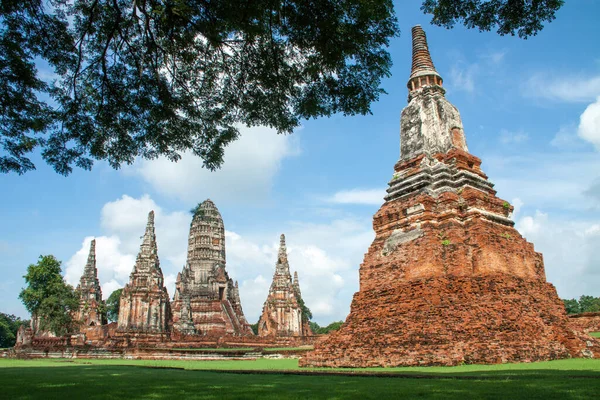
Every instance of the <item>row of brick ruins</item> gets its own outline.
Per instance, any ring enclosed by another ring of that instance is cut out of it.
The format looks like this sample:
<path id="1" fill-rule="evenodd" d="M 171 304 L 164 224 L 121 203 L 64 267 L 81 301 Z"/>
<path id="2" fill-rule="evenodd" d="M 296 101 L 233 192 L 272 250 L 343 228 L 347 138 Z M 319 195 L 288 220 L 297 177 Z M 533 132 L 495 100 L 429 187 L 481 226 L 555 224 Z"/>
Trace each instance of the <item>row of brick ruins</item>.
<path id="1" fill-rule="evenodd" d="M 225 235 L 223 219 L 212 201 L 206 200 L 195 208 L 189 235 L 187 263 L 177 277 L 174 299 L 170 302 L 159 261 L 153 211 L 149 213 L 145 232 L 130 279 L 122 291 L 117 325 L 108 336 L 132 336 L 143 342 L 148 340 L 161 342 L 201 336 L 223 337 L 228 336 L 254 336 L 253 332 L 243 313 L 237 282 L 232 281 L 226 270 Z M 284 234 L 281 239 L 277 262 L 272 284 L 259 321 L 258 335 L 264 337 L 300 337 L 312 335 L 306 316 L 304 317 L 297 272 L 291 279 Z M 88 328 L 105 325 L 106 321 L 101 309 L 103 305 L 102 293 L 97 274 L 95 240 L 92 240 L 89 255 L 78 288 L 80 295 L 80 306 L 74 317 L 81 325 L 81 336 L 92 331 Z M 85 344 L 89 338 L 83 337 L 79 340 Z"/>
<path id="2" fill-rule="evenodd" d="M 468 152 L 460 113 L 445 97 L 442 78 L 433 66 L 424 31 L 417 25 L 412 31 L 413 64 L 408 84 L 408 104 L 402 112 L 400 160 L 396 163 L 384 203 L 373 218 L 375 237 L 359 270 L 360 288 L 353 298 L 349 315 L 340 330 L 317 341 L 314 350 L 300 359 L 301 366 L 359 367 L 413 365 L 446 365 L 546 360 L 571 357 L 600 357 L 600 341 L 584 333 L 598 326 L 598 316 L 585 316 L 571 324 L 554 286 L 546 281 L 543 258 L 517 231 L 511 218 L 512 206 L 497 196 L 492 184 L 480 167 L 481 160 Z M 120 331 L 169 332 L 190 333 L 220 332 L 251 334 L 242 312 L 237 287 L 226 273 L 223 222 L 213 203 L 207 200 L 195 213 L 190 232 L 188 262 L 177 280 L 177 289 L 173 303 L 169 303 L 157 257 L 152 212 L 131 281 L 123 291 L 118 327 Z M 307 335 L 311 332 L 301 314 L 303 306 L 297 279 L 291 280 L 283 235 L 274 278 L 258 327 L 261 335 Z M 86 297 L 82 301 L 81 319 L 89 323 L 101 323 L 95 308 L 101 298 L 92 253 L 81 284 Z"/>

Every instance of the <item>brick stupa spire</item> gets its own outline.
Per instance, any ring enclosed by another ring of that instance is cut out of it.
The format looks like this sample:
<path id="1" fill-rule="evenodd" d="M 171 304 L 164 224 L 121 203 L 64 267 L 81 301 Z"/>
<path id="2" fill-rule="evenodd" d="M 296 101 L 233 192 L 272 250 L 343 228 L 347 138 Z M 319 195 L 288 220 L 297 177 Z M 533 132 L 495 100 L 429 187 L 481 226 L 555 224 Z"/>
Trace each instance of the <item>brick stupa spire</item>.
<path id="1" fill-rule="evenodd" d="M 296 293 L 300 298 L 301 296 L 301 292 L 299 283 L 298 274 L 296 270 L 294 273 L 293 282 L 293 286 Z"/>
<path id="2" fill-rule="evenodd" d="M 459 111 L 445 99 L 440 79 L 431 62 L 424 33 L 419 26 L 413 29 L 413 67 L 409 83 L 409 103 L 401 113 L 401 154 L 385 197 L 385 202 L 374 217 L 373 224 L 376 235 L 359 269 L 360 291 L 354 295 L 350 313 L 341 329 L 315 345 L 315 350 L 299 360 L 302 366 L 361 367 L 415 365 L 454 365 L 464 363 L 493 363 L 548 360 L 562 358 L 600 355 L 600 341 L 571 330 L 562 302 L 553 285 L 546 281 L 542 255 L 518 233 L 511 218 L 513 206 L 497 197 L 492 184 L 480 168 L 481 160 L 467 152 Z"/>
<path id="3" fill-rule="evenodd" d="M 303 336 L 312 334 L 306 317 L 303 318 L 302 300 L 300 296 L 299 285 L 296 289 L 297 282 L 297 274 L 295 274 L 295 282 L 292 281 L 292 277 L 290 273 L 285 236 L 283 233 L 280 237 L 280 243 L 278 253 L 278 257 L 273 278 L 266 301 L 263 306 L 263 310 L 260 318 L 258 322 L 258 332 L 259 336 Z"/>
<path id="4" fill-rule="evenodd" d="M 252 335 L 252 330 L 244 315 L 240 301 L 238 290 L 226 270 L 225 232 L 223 219 L 215 204 L 208 198 L 192 210 L 193 215 L 189 233 L 187 260 L 182 272 L 177 277 L 175 294 L 172 306 L 173 310 L 173 322 L 174 330 L 184 335 L 197 334 L 215 336 L 220 336 L 225 334 L 244 335 Z"/>
<path id="5" fill-rule="evenodd" d="M 407 86 L 410 92 L 421 88 L 425 86 L 442 86 L 443 80 L 436 70 L 430 55 L 425 32 L 420 25 L 417 25 L 412 28 L 412 65 L 411 72 Z"/>
<path id="6" fill-rule="evenodd" d="M 120 300 L 120 307 L 118 323 L 118 330 L 122 332 L 135 332 L 151 334 L 167 334 L 170 315 L 170 308 L 169 297 L 166 289 L 158 255 L 154 221 L 154 211 L 149 211 L 146 228 L 129 282 L 123 289 Z"/>
<path id="7" fill-rule="evenodd" d="M 98 273 L 96 265 L 96 240 L 92 239 L 87 261 L 77 289 L 80 295 L 80 303 L 76 318 L 84 326 L 96 326 L 105 323 L 105 316 L 100 312 L 99 308 L 102 303 L 102 292 L 98 277 Z"/>

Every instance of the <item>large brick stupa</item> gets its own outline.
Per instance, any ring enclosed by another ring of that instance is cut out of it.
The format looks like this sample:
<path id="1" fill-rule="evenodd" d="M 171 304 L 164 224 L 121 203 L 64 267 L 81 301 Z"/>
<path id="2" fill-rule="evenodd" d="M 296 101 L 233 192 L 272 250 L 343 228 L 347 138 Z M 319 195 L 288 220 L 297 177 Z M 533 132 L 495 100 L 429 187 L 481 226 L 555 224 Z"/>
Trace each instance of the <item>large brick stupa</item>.
<path id="1" fill-rule="evenodd" d="M 544 360 L 600 355 L 599 341 L 569 328 L 564 307 L 553 285 L 546 281 L 542 255 L 516 231 L 511 216 L 513 206 L 497 197 L 493 185 L 481 169 L 481 160 L 468 152 L 459 111 L 445 97 L 442 81 L 431 60 L 425 34 L 419 25 L 412 29 L 413 64 L 408 84 L 409 100 L 401 115 L 401 154 L 383 204 L 374 217 L 373 225 L 376 235 L 360 267 L 360 288 L 353 298 L 350 313 L 341 329 L 315 345 L 315 350 L 300 360 L 302 366 L 357 367 L 415 365 L 454 365 L 462 363 L 491 363 Z"/>

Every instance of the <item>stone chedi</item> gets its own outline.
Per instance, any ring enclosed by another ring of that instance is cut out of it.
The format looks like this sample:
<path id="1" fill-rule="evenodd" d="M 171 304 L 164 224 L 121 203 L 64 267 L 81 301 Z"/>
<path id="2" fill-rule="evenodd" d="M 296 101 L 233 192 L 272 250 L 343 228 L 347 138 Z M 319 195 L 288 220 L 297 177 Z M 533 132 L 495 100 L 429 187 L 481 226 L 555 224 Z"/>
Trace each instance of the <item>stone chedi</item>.
<path id="1" fill-rule="evenodd" d="M 124 287 L 120 299 L 120 305 L 117 330 L 121 332 L 134 332 L 154 334 L 169 332 L 170 306 L 168 293 L 164 285 L 164 281 L 158 255 L 154 221 L 154 212 L 150 211 L 148 218 L 147 225 L 133 271 L 130 275 L 129 283 Z"/>
<path id="2" fill-rule="evenodd" d="M 80 279 L 80 283 L 77 287 L 80 297 L 79 308 L 75 316 L 75 320 L 79 321 L 84 326 L 99 326 L 106 322 L 104 315 L 100 310 L 103 304 L 101 287 L 98 278 L 98 273 L 96 265 L 96 259 L 95 248 L 96 242 L 94 238 L 91 242 L 90 249 L 86 265 L 85 265 L 83 274 Z"/>
<path id="3" fill-rule="evenodd" d="M 264 304 L 262 313 L 258 323 L 258 336 L 307 336 L 312 334 L 309 327 L 307 318 L 303 316 L 302 302 L 297 272 L 295 272 L 293 282 L 290 272 L 285 239 L 283 233 L 280 238 L 280 245 L 278 253 L 278 258 L 272 283 L 269 290 L 268 296 Z"/>
<path id="4" fill-rule="evenodd" d="M 373 225 L 376 235 L 359 269 L 360 288 L 353 298 L 350 313 L 341 329 L 315 345 L 315 350 L 300 360 L 301 365 L 357 367 L 412 365 L 453 365 L 461 363 L 489 363 L 544 360 L 571 357 L 592 356 L 598 345 L 570 329 L 564 307 L 553 285 L 546 281 L 542 256 L 516 230 L 511 219 L 512 206 L 497 197 L 492 185 L 480 168 L 481 160 L 468 152 L 459 111 L 446 100 L 441 78 L 431 60 L 424 32 L 419 25 L 412 29 L 413 58 L 412 71 L 408 83 L 409 103 L 401 114 L 401 154 L 382 206 L 374 217 Z"/>
<path id="5" fill-rule="evenodd" d="M 225 233 L 223 220 L 214 203 L 210 199 L 196 206 L 190 228 L 187 261 L 181 273 L 177 275 L 175 296 L 172 305 L 174 330 L 187 335 L 191 334 L 210 335 L 217 336 L 225 334 L 242 335 L 252 335 L 252 330 L 243 313 L 240 301 L 238 287 L 229 276 L 225 268 L 226 263 L 225 246 Z"/>

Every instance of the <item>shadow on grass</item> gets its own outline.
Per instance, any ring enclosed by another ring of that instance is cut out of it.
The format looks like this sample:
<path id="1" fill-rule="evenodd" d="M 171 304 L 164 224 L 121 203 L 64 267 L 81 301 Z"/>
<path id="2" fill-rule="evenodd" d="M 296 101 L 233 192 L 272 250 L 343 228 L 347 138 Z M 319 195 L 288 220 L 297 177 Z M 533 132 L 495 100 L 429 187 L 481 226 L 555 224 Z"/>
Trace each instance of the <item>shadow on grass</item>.
<path id="1" fill-rule="evenodd" d="M 574 399 L 593 398 L 600 390 L 600 371 L 582 371 L 546 370 L 465 372 L 453 374 L 426 374 L 430 379 L 416 379 L 405 374 L 401 377 L 315 376 L 272 374 L 259 374 L 162 369 L 125 366 L 74 365 L 59 368 L 51 367 L 24 367 L 4 368 L 0 370 L 0 398 L 5 399 L 172 399 L 306 399 L 375 399 L 400 398 L 468 399 L 473 398 L 500 399 Z"/>

